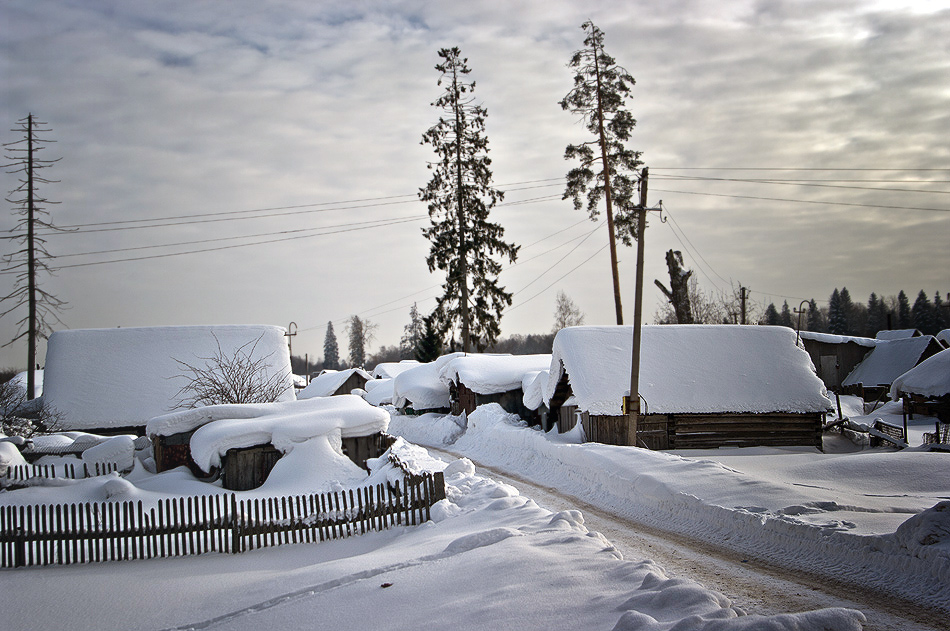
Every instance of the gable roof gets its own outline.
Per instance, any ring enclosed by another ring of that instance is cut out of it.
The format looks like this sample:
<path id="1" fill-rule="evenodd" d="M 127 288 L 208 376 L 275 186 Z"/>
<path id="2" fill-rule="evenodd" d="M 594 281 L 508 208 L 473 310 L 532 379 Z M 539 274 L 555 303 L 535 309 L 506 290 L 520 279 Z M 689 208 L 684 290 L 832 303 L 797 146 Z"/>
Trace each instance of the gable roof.
<path id="1" fill-rule="evenodd" d="M 879 330 L 876 335 L 876 339 L 881 340 L 890 341 L 899 339 L 903 339 L 911 337 L 920 337 L 921 335 L 919 330 L 911 328 L 912 329 Z"/>
<path id="2" fill-rule="evenodd" d="M 371 374 L 375 378 L 393 378 L 400 373 L 421 364 L 416 360 L 408 359 L 397 362 L 385 362 L 377 364 Z"/>
<path id="3" fill-rule="evenodd" d="M 339 371 L 325 371 L 317 377 L 313 378 L 308 385 L 297 393 L 297 399 L 306 399 L 316 397 L 324 397 L 331 396 L 354 374 L 358 374 L 368 381 L 373 378 L 365 370 L 358 368 L 352 368 Z"/>
<path id="4" fill-rule="evenodd" d="M 855 336 L 849 336 L 807 331 L 801 331 L 799 334 L 803 340 L 809 340 L 822 343 L 833 344 L 840 344 L 853 343 L 860 346 L 873 348 L 877 344 L 878 340 L 871 338 Z"/>
<path id="5" fill-rule="evenodd" d="M 81 430 L 144 426 L 149 419 L 172 410 L 179 404 L 179 391 L 188 381 L 180 361 L 201 367 L 211 358 L 219 354 L 229 358 L 241 349 L 253 359 L 266 358 L 264 369 L 268 376 L 284 379 L 286 387 L 279 400 L 294 400 L 289 353 L 284 327 L 263 325 L 220 325 L 216 326 L 180 326 L 66 330 L 54 332 L 48 340 L 44 384 L 44 402 L 61 417 L 61 428 Z"/>
<path id="6" fill-rule="evenodd" d="M 890 393 L 891 399 L 897 399 L 900 392 L 912 394 L 917 394 L 928 397 L 938 397 L 950 394 L 950 349 L 946 349 L 932 356 L 894 380 Z"/>
<path id="7" fill-rule="evenodd" d="M 824 412 L 832 407 L 824 386 L 816 375 L 808 354 L 797 344 L 795 331 L 786 327 L 722 325 L 660 325 L 642 327 L 639 390 L 647 405 L 646 413 L 719 413 Z M 633 326 L 604 326 L 600 327 L 573 327 L 560 330 L 555 338 L 549 379 L 544 389 L 544 401 L 550 402 L 558 382 L 566 370 L 579 410 L 599 415 L 620 415 L 623 396 L 629 392 Z"/>
<path id="8" fill-rule="evenodd" d="M 551 354 L 535 354 L 533 355 L 469 355 L 453 359 L 441 369 L 440 378 L 446 385 L 457 381 L 463 384 L 475 393 L 484 395 L 501 393 L 522 388 L 522 383 L 525 373 L 549 369 L 551 362 Z"/>
<path id="9" fill-rule="evenodd" d="M 845 386 L 862 384 L 867 387 L 890 386 L 895 379 L 918 364 L 932 345 L 940 346 L 932 336 L 918 336 L 879 341 L 878 345 L 862 360 L 842 382 Z"/>

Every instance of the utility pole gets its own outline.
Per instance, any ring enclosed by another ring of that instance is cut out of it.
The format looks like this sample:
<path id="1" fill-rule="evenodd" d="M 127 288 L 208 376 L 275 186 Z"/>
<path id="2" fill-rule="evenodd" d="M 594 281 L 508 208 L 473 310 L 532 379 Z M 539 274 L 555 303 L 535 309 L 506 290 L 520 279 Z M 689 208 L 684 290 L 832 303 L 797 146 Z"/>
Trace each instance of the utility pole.
<path id="1" fill-rule="evenodd" d="M 37 299 L 34 218 L 35 207 L 34 192 L 34 170 L 33 117 L 30 113 L 27 118 L 27 137 L 28 153 L 27 186 L 28 228 L 27 241 L 28 258 L 27 267 L 29 303 L 27 388 L 27 400 L 33 400 L 35 396 L 36 367 L 37 317 Z"/>
<path id="2" fill-rule="evenodd" d="M 635 290 L 634 328 L 632 348 L 630 389 L 629 394 L 624 401 L 624 412 L 627 417 L 627 445 L 636 446 L 636 438 L 638 419 L 640 413 L 639 396 L 640 351 L 641 339 L 642 300 L 643 286 L 646 215 L 647 211 L 648 167 L 643 167 L 640 182 L 640 202 L 638 207 L 637 226 L 637 270 Z"/>
<path id="3" fill-rule="evenodd" d="M 746 303 L 748 296 L 748 289 L 740 285 L 740 300 L 741 316 L 740 323 L 743 325 L 747 324 L 746 317 Z"/>

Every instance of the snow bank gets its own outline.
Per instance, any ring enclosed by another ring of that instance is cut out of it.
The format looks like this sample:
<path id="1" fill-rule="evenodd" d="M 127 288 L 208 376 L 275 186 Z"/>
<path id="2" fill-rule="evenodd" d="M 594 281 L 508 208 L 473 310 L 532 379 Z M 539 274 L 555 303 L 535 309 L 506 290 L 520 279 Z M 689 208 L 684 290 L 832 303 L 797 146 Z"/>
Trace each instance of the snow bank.
<path id="1" fill-rule="evenodd" d="M 81 458 L 90 471 L 95 471 L 95 464 L 116 464 L 119 471 L 129 470 L 133 467 L 135 450 L 134 437 L 126 434 L 109 438 L 83 451 Z"/>
<path id="2" fill-rule="evenodd" d="M 880 386 L 890 386 L 898 377 L 916 366 L 927 349 L 934 341 L 933 336 L 919 336 L 880 341 L 875 347 L 852 371 L 841 383 L 846 386 L 862 384 L 867 387 Z"/>
<path id="3" fill-rule="evenodd" d="M 196 419 L 206 419 L 210 414 L 211 420 L 197 429 L 191 439 L 192 457 L 197 465 L 207 472 L 221 465 L 221 457 L 230 449 L 270 444 L 286 454 L 298 443 L 336 431 L 343 437 L 363 436 L 385 431 L 389 422 L 389 414 L 383 410 L 372 406 L 357 395 L 341 395 L 333 397 L 322 397 L 274 404 L 222 405 L 183 411 L 178 418 L 170 414 L 149 424 L 151 428 L 166 432 L 173 427 L 193 427 Z"/>
<path id="4" fill-rule="evenodd" d="M 450 407 L 449 389 L 447 385 L 441 382 L 439 377 L 443 367 L 452 360 L 466 354 L 458 352 L 439 357 L 435 361 L 418 365 L 398 374 L 394 379 L 393 404 L 398 408 L 409 406 L 417 410 L 440 409 Z"/>
<path id="5" fill-rule="evenodd" d="M 45 404 L 62 416 L 62 427 L 70 429 L 112 428 L 144 425 L 149 419 L 174 409 L 179 401 L 179 391 L 187 382 L 182 367 L 176 360 L 203 367 L 208 359 L 220 353 L 227 357 L 234 356 L 240 348 L 253 359 L 267 357 L 267 375 L 284 376 L 286 385 L 281 401 L 294 399 L 288 346 L 281 327 L 260 325 L 236 326 L 190 326 L 72 330 L 56 331 L 49 337 L 45 373 Z"/>
<path id="6" fill-rule="evenodd" d="M 894 380 L 890 392 L 890 397 L 896 401 L 899 397 L 901 392 L 912 394 L 917 394 L 927 397 L 937 397 L 950 394 L 950 348 L 934 355 Z"/>
<path id="7" fill-rule="evenodd" d="M 810 357 L 796 342 L 795 332 L 787 327 L 769 326 L 664 325 L 642 327 L 639 391 L 651 413 L 718 413 L 824 412 L 832 408 L 824 386 L 815 373 Z M 593 414 L 620 415 L 623 396 L 629 393 L 633 326 L 602 326 L 563 328 L 555 337 L 549 377 L 543 391 L 544 401 L 550 401 L 558 382 L 566 370 L 579 409 Z"/>
<path id="8" fill-rule="evenodd" d="M 454 382 L 462 383 L 475 393 L 485 395 L 502 393 L 521 388 L 525 373 L 549 369 L 551 362 L 551 354 L 538 354 L 536 355 L 469 355 L 456 358 L 449 362 L 441 369 L 440 380 L 447 386 Z"/>
<path id="9" fill-rule="evenodd" d="M 310 384 L 296 394 L 297 399 L 306 399 L 314 397 L 325 397 L 333 395 L 352 375 L 357 374 L 368 380 L 372 379 L 371 375 L 364 370 L 356 368 L 339 371 L 326 371 L 317 377 L 312 379 Z"/>
<path id="10" fill-rule="evenodd" d="M 9 467 L 14 466 L 22 466 L 27 464 L 20 451 L 14 443 L 7 441 L 0 441 L 0 477 L 5 475 Z"/>
<path id="11" fill-rule="evenodd" d="M 374 378 L 393 378 L 403 372 L 421 364 L 416 360 L 403 360 L 399 362 L 384 362 L 377 365 L 371 373 Z"/>

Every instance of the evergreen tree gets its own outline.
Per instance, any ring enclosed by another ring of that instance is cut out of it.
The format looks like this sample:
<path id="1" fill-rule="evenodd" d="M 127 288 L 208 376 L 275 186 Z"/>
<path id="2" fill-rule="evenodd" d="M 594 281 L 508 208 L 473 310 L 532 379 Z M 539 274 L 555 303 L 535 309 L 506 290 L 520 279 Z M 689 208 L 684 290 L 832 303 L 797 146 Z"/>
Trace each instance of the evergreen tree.
<path id="1" fill-rule="evenodd" d="M 822 315 L 815 299 L 811 299 L 808 306 L 807 323 L 806 327 L 808 331 L 819 332 L 823 332 L 825 327 L 822 319 Z"/>
<path id="2" fill-rule="evenodd" d="M 842 307 L 841 293 L 835 288 L 829 300 L 828 317 L 828 331 L 833 334 L 840 335 L 845 335 L 847 332 L 847 319 Z"/>
<path id="3" fill-rule="evenodd" d="M 875 337 L 877 332 L 886 328 L 886 315 L 885 306 L 883 300 L 879 300 L 873 291 L 869 297 L 867 308 L 868 314 L 866 335 L 870 337 Z"/>
<path id="4" fill-rule="evenodd" d="M 947 305 L 941 298 L 939 291 L 935 293 L 933 302 L 934 314 L 934 328 L 937 333 L 949 327 L 950 325 L 950 315 L 948 315 Z"/>
<path id="5" fill-rule="evenodd" d="M 419 340 L 414 352 L 414 357 L 417 361 L 425 363 L 433 361 L 442 355 L 443 351 L 443 335 L 436 325 L 434 314 L 431 314 L 423 319 L 423 335 Z"/>
<path id="6" fill-rule="evenodd" d="M 616 249 L 617 238 L 629 246 L 636 237 L 636 214 L 632 200 L 638 180 L 639 153 L 624 146 L 637 122 L 625 107 L 625 101 L 635 83 L 635 79 L 604 50 L 604 33 L 588 20 L 581 27 L 585 32 L 584 48 L 574 52 L 568 66 L 575 71 L 573 88 L 559 103 L 562 108 L 580 117 L 593 139 L 579 144 L 567 145 L 564 159 L 580 161 L 580 165 L 568 171 L 564 199 L 572 199 L 576 210 L 583 208 L 585 197 L 587 210 L 592 220 L 597 220 L 599 202 L 602 197 L 605 203 L 617 324 L 623 323 Z"/>
<path id="7" fill-rule="evenodd" d="M 335 334 L 332 321 L 328 322 L 324 343 L 324 361 L 323 365 L 325 369 L 334 370 L 339 369 L 339 349 L 336 335 Z"/>
<path id="8" fill-rule="evenodd" d="M 52 273 L 47 262 L 52 257 L 46 249 L 46 240 L 42 235 L 58 230 L 51 222 L 46 205 L 52 203 L 39 192 L 39 185 L 54 183 L 41 175 L 41 171 L 52 166 L 59 159 L 49 160 L 40 157 L 46 143 L 53 142 L 40 136 L 51 130 L 31 114 L 17 122 L 17 127 L 11 131 L 22 134 L 22 139 L 3 145 L 12 173 L 17 174 L 19 185 L 10 192 L 11 196 L 5 200 L 15 206 L 14 214 L 19 216 L 10 236 L 4 237 L 20 248 L 3 256 L 3 273 L 13 275 L 13 289 L 0 298 L 3 310 L 0 317 L 4 317 L 26 306 L 27 314 L 17 322 L 18 332 L 5 346 L 25 337 L 27 342 L 27 375 L 26 400 L 34 400 L 37 363 L 37 343 L 48 337 L 53 321 L 60 322 L 57 314 L 66 304 L 40 287 L 40 276 Z"/>
<path id="9" fill-rule="evenodd" d="M 374 337 L 374 331 L 378 327 L 367 320 L 360 319 L 357 315 L 352 315 L 348 321 L 347 328 L 350 366 L 354 368 L 363 367 L 366 361 L 366 353 L 367 347 Z"/>
<path id="10" fill-rule="evenodd" d="M 932 335 L 940 331 L 935 329 L 933 306 L 929 299 L 922 289 L 916 299 L 911 311 L 912 326 L 925 335 Z"/>
<path id="11" fill-rule="evenodd" d="M 856 329 L 855 306 L 846 287 L 843 287 L 840 293 L 840 311 L 843 317 L 844 323 L 844 328 L 842 334 L 849 335 L 856 335 Z"/>
<path id="12" fill-rule="evenodd" d="M 898 295 L 897 322 L 897 329 L 907 329 L 912 328 L 911 311 L 908 297 L 906 295 L 902 289 Z"/>
<path id="13" fill-rule="evenodd" d="M 557 295 L 555 312 L 554 317 L 554 325 L 552 331 L 554 333 L 564 328 L 582 325 L 584 321 L 584 315 L 570 298 L 563 291 L 559 291 Z"/>
<path id="14" fill-rule="evenodd" d="M 795 328 L 794 323 L 793 325 L 790 309 L 787 301 L 784 301 L 783 306 L 779 315 L 779 325 L 791 328 Z"/>
<path id="15" fill-rule="evenodd" d="M 469 352 L 473 345 L 482 351 L 500 335 L 500 321 L 503 309 L 511 304 L 512 295 L 498 284 L 497 277 L 502 268 L 494 256 L 504 257 L 514 263 L 519 247 L 503 241 L 504 228 L 488 219 L 490 209 L 503 199 L 503 193 L 492 186 L 491 160 L 488 156 L 488 141 L 485 131 L 486 109 L 474 101 L 475 82 L 466 80 L 471 70 L 456 47 L 439 51 L 442 62 L 434 67 L 442 74 L 437 84 L 445 84 L 445 92 L 432 104 L 443 112 L 437 123 L 423 134 L 422 143 L 431 145 L 439 159 L 428 165 L 433 174 L 426 187 L 420 190 L 420 199 L 427 202 L 431 225 L 422 232 L 432 243 L 427 261 L 430 272 L 438 269 L 447 272 L 442 294 L 435 309 L 442 331 L 458 324 L 461 334 L 463 351 Z"/>
<path id="16" fill-rule="evenodd" d="M 774 304 L 775 303 L 770 303 L 767 307 L 761 323 L 765 325 L 775 326 L 780 325 L 781 321 L 779 313 Z"/>
<path id="17" fill-rule="evenodd" d="M 410 323 L 404 327 L 404 334 L 401 339 L 400 344 L 400 353 L 402 357 L 407 359 L 413 357 L 414 351 L 424 333 L 424 324 L 422 316 L 419 313 L 416 302 L 414 303 L 410 311 Z"/>

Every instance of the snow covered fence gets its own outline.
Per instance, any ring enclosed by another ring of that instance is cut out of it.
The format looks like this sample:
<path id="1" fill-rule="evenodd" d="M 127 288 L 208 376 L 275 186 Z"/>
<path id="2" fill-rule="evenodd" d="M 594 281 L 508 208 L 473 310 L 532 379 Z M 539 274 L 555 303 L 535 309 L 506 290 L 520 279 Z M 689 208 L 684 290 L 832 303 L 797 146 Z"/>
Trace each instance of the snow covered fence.
<path id="1" fill-rule="evenodd" d="M 342 538 L 401 525 L 414 525 L 430 520 L 430 506 L 446 496 L 442 472 L 431 472 L 408 477 L 402 489 L 397 481 L 392 487 L 385 484 L 331 493 L 239 500 L 236 494 L 167 498 L 146 510 L 142 501 L 0 507 L 0 568 L 52 565 L 193 555 L 211 552 L 239 553 L 257 548 L 295 543 L 309 543 Z"/>
<path id="2" fill-rule="evenodd" d="M 58 465 L 17 465 L 8 467 L 5 473 L 6 480 L 23 481 L 33 478 L 58 478 L 75 479 L 106 475 L 119 470 L 119 464 L 112 462 L 95 462 L 91 463 L 83 463 L 77 474 L 76 463 L 66 463 Z"/>

